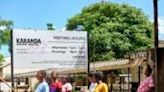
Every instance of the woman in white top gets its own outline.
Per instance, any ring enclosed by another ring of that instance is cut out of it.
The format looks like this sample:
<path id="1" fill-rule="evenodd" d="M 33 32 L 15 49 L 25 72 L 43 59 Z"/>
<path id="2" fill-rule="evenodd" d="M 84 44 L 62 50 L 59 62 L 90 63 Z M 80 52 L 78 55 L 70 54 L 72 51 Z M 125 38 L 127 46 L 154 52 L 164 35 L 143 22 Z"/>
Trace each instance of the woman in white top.
<path id="1" fill-rule="evenodd" d="M 94 92 L 94 90 L 97 85 L 95 75 L 95 73 L 91 72 L 93 73 L 89 73 L 88 76 L 88 80 L 89 80 L 91 84 L 90 83 L 89 90 L 87 91 L 91 92 Z"/>
<path id="2" fill-rule="evenodd" d="M 81 91 L 82 92 L 94 92 L 95 88 L 97 85 L 96 81 L 95 74 L 94 72 L 90 72 L 88 75 L 88 77 L 87 77 L 90 83 L 89 89 L 87 90 L 86 88 L 82 88 Z"/>
<path id="3" fill-rule="evenodd" d="M 62 87 L 62 92 L 72 92 L 72 86 L 70 82 L 70 80 L 68 76 L 64 76 L 62 79 L 63 86 Z"/>

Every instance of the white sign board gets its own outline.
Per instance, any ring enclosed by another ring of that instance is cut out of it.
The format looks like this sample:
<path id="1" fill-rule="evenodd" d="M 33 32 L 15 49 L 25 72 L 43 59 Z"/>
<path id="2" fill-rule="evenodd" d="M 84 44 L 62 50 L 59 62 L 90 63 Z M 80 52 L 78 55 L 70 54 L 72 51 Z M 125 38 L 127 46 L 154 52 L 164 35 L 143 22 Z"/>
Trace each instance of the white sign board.
<path id="1" fill-rule="evenodd" d="M 71 31 L 54 31 L 40 30 L 34 31 L 36 30 L 13 30 L 13 55 L 14 69 L 22 69 L 20 68 L 27 69 L 39 69 L 58 68 L 86 68 L 88 63 L 87 40 L 87 32 Z"/>

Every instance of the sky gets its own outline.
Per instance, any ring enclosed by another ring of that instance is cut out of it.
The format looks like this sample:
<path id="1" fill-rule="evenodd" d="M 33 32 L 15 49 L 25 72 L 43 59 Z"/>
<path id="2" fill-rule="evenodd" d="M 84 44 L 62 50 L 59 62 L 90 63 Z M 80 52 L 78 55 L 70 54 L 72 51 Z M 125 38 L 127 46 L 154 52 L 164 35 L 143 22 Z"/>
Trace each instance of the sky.
<path id="1" fill-rule="evenodd" d="M 81 9 L 86 6 L 90 5 L 97 2 L 99 2 L 102 0 L 0 0 L 0 18 L 14 21 L 14 28 L 21 28 L 25 29 L 29 28 L 34 29 L 46 29 L 46 24 L 49 23 L 53 23 L 55 28 L 57 29 L 61 29 L 65 28 L 66 23 L 68 19 L 75 15 L 75 14 L 80 13 Z M 147 15 L 148 15 L 150 20 L 153 20 L 153 0 L 108 0 L 108 1 L 116 3 L 120 3 L 120 4 L 124 3 L 128 3 L 128 4 L 136 7 L 142 9 L 143 12 Z M 162 4 L 164 4 L 164 0 L 159 0 L 159 28 L 160 32 L 159 33 L 159 37 L 160 39 L 164 39 L 164 11 L 162 13 L 162 10 L 164 10 L 164 7 Z M 1 53 L 5 55 L 5 57 L 9 56 L 8 49 L 6 46 L 3 46 L 1 51 L 0 52 Z"/>

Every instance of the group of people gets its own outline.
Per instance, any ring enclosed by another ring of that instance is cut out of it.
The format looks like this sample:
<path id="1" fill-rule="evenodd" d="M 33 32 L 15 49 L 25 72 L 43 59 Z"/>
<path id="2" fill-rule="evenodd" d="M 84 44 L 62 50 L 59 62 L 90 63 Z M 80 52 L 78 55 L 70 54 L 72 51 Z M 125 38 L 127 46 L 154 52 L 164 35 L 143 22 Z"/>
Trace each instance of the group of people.
<path id="1" fill-rule="evenodd" d="M 103 81 L 104 77 L 103 72 L 92 72 L 88 74 L 88 79 L 90 83 L 89 89 L 88 90 L 86 89 L 82 89 L 81 92 L 109 92 L 109 90 L 107 84 Z"/>
<path id="2" fill-rule="evenodd" d="M 37 85 L 36 83 L 35 91 L 33 92 L 72 92 L 73 90 L 72 86 L 70 82 L 70 80 L 68 76 L 62 76 L 62 77 L 59 81 L 58 79 L 58 75 L 55 71 L 51 72 L 50 76 L 51 80 L 49 83 L 47 80 L 47 74 L 45 70 L 41 70 L 37 72 L 36 77 L 38 81 Z M 92 72 L 88 74 L 88 79 L 90 83 L 90 85 L 89 89 L 83 88 L 79 91 L 84 92 L 109 92 L 108 89 L 108 88 L 107 84 L 103 82 L 103 73 L 101 72 Z"/>
<path id="3" fill-rule="evenodd" d="M 97 72 L 95 73 L 90 73 L 88 76 L 89 81 L 91 82 L 91 86 L 90 84 L 89 90 L 85 90 L 81 92 L 111 92 L 111 88 L 110 90 L 109 88 L 106 83 L 105 83 L 101 80 L 103 80 L 103 73 L 101 72 Z M 152 73 L 153 70 L 149 64 L 147 64 L 146 67 L 145 71 L 144 74 L 145 72 L 145 77 L 140 83 L 137 90 L 135 91 L 138 92 L 154 92 L 155 85 L 154 83 L 154 79 Z"/>
<path id="4" fill-rule="evenodd" d="M 51 80 L 50 82 L 47 82 L 46 77 L 47 79 L 47 74 L 45 70 L 40 70 L 39 72 L 38 70 L 36 77 L 38 80 L 39 81 L 35 88 L 35 91 L 33 92 L 73 92 L 73 89 L 68 76 L 64 76 L 60 79 L 62 80 L 58 80 L 58 75 L 55 71 L 51 72 L 50 76 Z M 88 74 L 88 77 L 87 77 L 90 83 L 89 89 L 85 88 L 81 88 L 80 92 L 110 92 L 109 88 L 105 82 L 103 82 L 104 76 L 103 77 L 103 72 L 92 72 Z M 147 67 L 145 73 L 146 77 L 140 84 L 137 90 L 137 92 L 153 92 L 154 88 L 154 79 L 152 75 L 151 76 L 152 71 L 152 67 L 151 69 L 150 65 L 147 65 Z"/>
<path id="5" fill-rule="evenodd" d="M 36 85 L 34 92 L 72 92 L 72 86 L 70 82 L 69 83 L 69 79 L 68 76 L 63 76 L 61 80 L 59 82 L 58 77 L 58 75 L 55 71 L 51 72 L 50 76 L 51 80 L 49 83 L 47 80 L 47 74 L 45 70 L 41 70 L 37 72 L 36 77 L 38 81 L 38 83 Z"/>

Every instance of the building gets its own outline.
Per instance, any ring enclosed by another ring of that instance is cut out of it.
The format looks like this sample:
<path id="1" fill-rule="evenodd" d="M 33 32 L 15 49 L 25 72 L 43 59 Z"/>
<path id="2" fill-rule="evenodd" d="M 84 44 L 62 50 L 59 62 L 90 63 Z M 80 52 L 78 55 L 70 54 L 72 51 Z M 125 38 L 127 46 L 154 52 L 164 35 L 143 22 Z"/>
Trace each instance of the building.
<path id="1" fill-rule="evenodd" d="M 159 40 L 159 47 L 164 47 L 164 40 Z"/>

